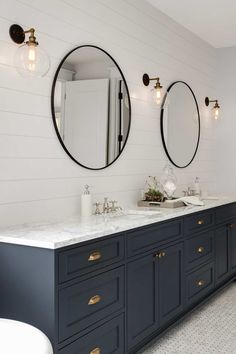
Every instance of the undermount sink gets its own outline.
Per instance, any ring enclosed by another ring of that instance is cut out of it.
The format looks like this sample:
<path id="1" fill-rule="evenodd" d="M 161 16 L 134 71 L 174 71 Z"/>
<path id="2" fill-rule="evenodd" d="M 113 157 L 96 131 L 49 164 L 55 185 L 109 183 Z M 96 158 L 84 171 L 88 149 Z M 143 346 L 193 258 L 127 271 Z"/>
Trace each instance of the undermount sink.
<path id="1" fill-rule="evenodd" d="M 132 209 L 127 211 L 127 215 L 144 216 L 144 217 L 147 216 L 160 216 L 163 214 L 158 210 L 149 210 L 151 209 L 146 210 L 142 209 L 140 210 Z"/>

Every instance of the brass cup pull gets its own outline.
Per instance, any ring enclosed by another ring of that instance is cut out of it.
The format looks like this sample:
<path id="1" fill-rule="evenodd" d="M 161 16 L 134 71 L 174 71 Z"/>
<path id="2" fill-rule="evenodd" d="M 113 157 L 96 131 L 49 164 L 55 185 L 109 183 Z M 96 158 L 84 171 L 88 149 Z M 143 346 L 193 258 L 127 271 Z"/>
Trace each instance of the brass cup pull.
<path id="1" fill-rule="evenodd" d="M 199 280 L 197 283 L 197 284 L 200 288 L 201 286 L 205 285 L 205 281 L 203 280 Z"/>
<path id="2" fill-rule="evenodd" d="M 204 220 L 198 220 L 197 223 L 199 225 L 203 225 L 204 224 Z"/>
<path id="3" fill-rule="evenodd" d="M 202 254 L 204 251 L 205 250 L 203 246 L 200 246 L 197 250 L 198 253 Z"/>
<path id="4" fill-rule="evenodd" d="M 88 259 L 89 263 L 90 262 L 96 261 L 102 258 L 102 256 L 101 252 L 97 251 L 92 252 L 89 256 Z"/>
<path id="5" fill-rule="evenodd" d="M 98 304 L 101 300 L 101 296 L 100 295 L 96 295 L 92 297 L 91 297 L 88 302 L 88 305 L 93 305 Z"/>
<path id="6" fill-rule="evenodd" d="M 233 224 L 230 224 L 228 225 L 230 229 L 236 228 L 235 227 L 236 225 L 232 223 Z"/>
<path id="7" fill-rule="evenodd" d="M 155 252 L 154 257 L 157 258 L 161 259 L 161 258 L 166 256 L 166 252 L 164 251 L 160 251 L 156 253 Z"/>
<path id="8" fill-rule="evenodd" d="M 154 258 L 161 258 L 161 252 L 157 252 L 154 254 Z"/>
<path id="9" fill-rule="evenodd" d="M 101 348 L 97 347 L 98 348 L 94 348 L 92 351 L 91 350 L 89 354 L 100 354 L 101 352 Z"/>

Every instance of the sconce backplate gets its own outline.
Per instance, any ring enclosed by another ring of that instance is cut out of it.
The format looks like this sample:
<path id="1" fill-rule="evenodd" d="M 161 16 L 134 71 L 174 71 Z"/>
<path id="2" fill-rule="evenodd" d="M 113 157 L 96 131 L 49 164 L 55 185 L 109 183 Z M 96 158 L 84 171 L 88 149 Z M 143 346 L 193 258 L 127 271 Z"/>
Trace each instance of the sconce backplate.
<path id="1" fill-rule="evenodd" d="M 14 42 L 18 44 L 22 44 L 25 40 L 25 35 L 24 31 L 22 27 L 16 24 L 12 24 L 9 30 L 9 34 L 11 38 Z"/>
<path id="2" fill-rule="evenodd" d="M 148 86 L 150 82 L 150 79 L 148 74 L 144 74 L 143 77 L 143 82 L 145 86 Z"/>
<path id="3" fill-rule="evenodd" d="M 210 101 L 208 97 L 206 97 L 205 100 L 205 105 L 208 106 L 209 106 Z"/>

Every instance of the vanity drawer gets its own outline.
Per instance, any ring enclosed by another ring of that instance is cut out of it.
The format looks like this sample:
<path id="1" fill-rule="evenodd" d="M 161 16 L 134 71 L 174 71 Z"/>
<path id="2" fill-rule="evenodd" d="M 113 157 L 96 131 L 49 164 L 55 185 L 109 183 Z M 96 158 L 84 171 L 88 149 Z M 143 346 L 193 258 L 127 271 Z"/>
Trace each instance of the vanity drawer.
<path id="1" fill-rule="evenodd" d="M 226 222 L 231 219 L 236 217 L 236 203 L 233 203 L 231 204 L 216 208 L 215 214 L 216 224 L 220 224 L 221 223 Z"/>
<path id="2" fill-rule="evenodd" d="M 199 300 L 212 290 L 214 286 L 214 263 L 211 263 L 207 265 L 203 267 L 202 267 L 195 272 L 189 275 L 186 280 L 187 284 L 186 288 L 187 296 L 187 304 L 190 304 L 195 302 Z"/>
<path id="3" fill-rule="evenodd" d="M 59 340 L 61 341 L 77 333 L 118 310 L 124 308 L 124 267 L 120 267 L 118 268 L 107 272 L 100 275 L 62 289 L 59 292 Z"/>
<path id="4" fill-rule="evenodd" d="M 124 347 L 124 322 L 123 315 L 121 315 L 99 327 L 94 330 L 88 334 L 77 340 L 68 346 L 64 348 L 59 351 L 60 354 L 118 354 L 122 354 L 125 352 Z"/>
<path id="5" fill-rule="evenodd" d="M 196 232 L 200 231 L 206 228 L 210 227 L 214 225 L 214 212 L 212 211 L 208 211 L 210 212 L 206 212 L 194 214 L 190 216 L 185 217 L 185 233 L 190 234 L 188 233 Z"/>
<path id="6" fill-rule="evenodd" d="M 209 260 L 213 257 L 214 247 L 214 233 L 213 231 L 209 231 L 197 235 L 185 241 L 185 247 L 186 267 L 189 269 L 199 265 L 204 262 L 208 261 Z"/>
<path id="7" fill-rule="evenodd" d="M 92 244 L 78 247 L 68 250 L 64 251 L 59 254 L 59 282 L 61 283 L 66 281 L 93 271 L 122 260 L 124 257 L 124 240 L 123 236 L 118 236 L 107 240 L 95 242 Z"/>
<path id="8" fill-rule="evenodd" d="M 134 256 L 137 254 L 143 253 L 152 249 L 159 243 L 168 242 L 176 240 L 182 237 L 183 227 L 182 220 L 178 220 L 170 222 L 159 225 L 155 225 L 148 227 L 130 232 L 127 234 L 128 238 L 128 257 Z"/>

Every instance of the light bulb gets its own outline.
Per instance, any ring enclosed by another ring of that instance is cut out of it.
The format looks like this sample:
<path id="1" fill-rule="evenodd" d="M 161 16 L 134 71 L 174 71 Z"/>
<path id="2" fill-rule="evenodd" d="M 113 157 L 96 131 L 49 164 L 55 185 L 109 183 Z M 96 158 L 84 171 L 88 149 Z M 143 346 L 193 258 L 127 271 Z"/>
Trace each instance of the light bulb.
<path id="1" fill-rule="evenodd" d="M 155 100 L 158 105 L 160 105 L 162 96 L 161 89 L 162 88 L 157 87 L 159 88 L 155 88 Z"/>
<path id="2" fill-rule="evenodd" d="M 213 110 L 214 119 L 217 120 L 219 119 L 220 113 L 220 109 L 218 107 L 214 107 Z"/>
<path id="3" fill-rule="evenodd" d="M 30 44 L 25 43 L 17 49 L 15 56 L 15 65 L 17 70 L 21 76 L 26 77 L 41 77 L 46 75 L 49 70 L 50 66 L 50 62 L 49 58 L 44 50 L 40 46 L 33 43 L 28 43 Z"/>
<path id="4" fill-rule="evenodd" d="M 34 72 L 36 69 L 36 46 L 34 45 L 29 45 L 28 54 L 28 63 L 26 63 L 27 66 L 29 71 Z"/>

